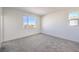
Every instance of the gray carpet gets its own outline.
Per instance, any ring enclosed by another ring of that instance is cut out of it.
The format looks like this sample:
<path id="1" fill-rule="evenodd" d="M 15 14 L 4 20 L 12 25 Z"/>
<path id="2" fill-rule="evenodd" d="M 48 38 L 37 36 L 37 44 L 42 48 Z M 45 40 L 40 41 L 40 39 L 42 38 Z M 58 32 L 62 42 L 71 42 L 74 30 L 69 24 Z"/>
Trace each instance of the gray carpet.
<path id="1" fill-rule="evenodd" d="M 5 46 L 4 52 L 78 52 L 79 50 L 79 43 L 78 43 L 71 41 L 59 38 L 50 36 L 48 35 L 42 34 L 39 34 L 31 36 L 24 38 L 19 39 L 8 41 L 3 43 L 4 48 Z"/>

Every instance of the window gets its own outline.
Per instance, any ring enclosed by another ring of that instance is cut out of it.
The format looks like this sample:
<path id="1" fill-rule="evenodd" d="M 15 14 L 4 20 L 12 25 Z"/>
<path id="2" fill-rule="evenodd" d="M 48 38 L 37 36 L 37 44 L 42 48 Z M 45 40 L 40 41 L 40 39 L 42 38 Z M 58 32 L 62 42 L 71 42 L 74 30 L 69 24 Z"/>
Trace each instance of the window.
<path id="1" fill-rule="evenodd" d="M 70 12 L 69 15 L 69 19 L 79 19 L 79 12 Z"/>
<path id="2" fill-rule="evenodd" d="M 70 24 L 70 26 L 74 26 L 78 25 L 78 20 L 70 20 L 69 26 Z"/>
<path id="3" fill-rule="evenodd" d="M 79 23 L 79 12 L 70 12 L 69 15 L 69 25 L 72 26 L 77 26 Z"/>
<path id="4" fill-rule="evenodd" d="M 23 16 L 23 25 L 25 29 L 35 29 L 36 27 L 36 21 L 37 23 L 36 17 L 32 16 Z"/>

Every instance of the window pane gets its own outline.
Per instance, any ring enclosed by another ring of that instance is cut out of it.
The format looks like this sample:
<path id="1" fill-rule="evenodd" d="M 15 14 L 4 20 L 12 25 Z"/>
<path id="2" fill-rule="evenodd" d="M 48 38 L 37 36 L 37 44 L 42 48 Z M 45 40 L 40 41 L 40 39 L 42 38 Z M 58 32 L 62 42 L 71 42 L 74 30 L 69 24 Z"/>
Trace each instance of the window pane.
<path id="1" fill-rule="evenodd" d="M 79 12 L 70 12 L 69 15 L 69 19 L 79 19 Z"/>
<path id="2" fill-rule="evenodd" d="M 75 16 L 79 16 L 79 12 L 72 12 L 68 15 L 74 17 Z"/>
<path id="3" fill-rule="evenodd" d="M 23 16 L 23 24 L 26 25 L 28 24 L 28 17 L 27 16 Z"/>
<path id="4" fill-rule="evenodd" d="M 31 29 L 36 28 L 36 17 L 32 16 L 23 16 L 23 20 L 24 28 L 27 29 Z"/>
<path id="5" fill-rule="evenodd" d="M 29 16 L 29 22 L 28 20 L 29 25 L 36 25 L 36 18 L 32 16 Z"/>
<path id="6" fill-rule="evenodd" d="M 69 25 L 72 26 L 77 26 L 78 24 L 78 20 L 70 20 L 70 21 Z"/>
<path id="7" fill-rule="evenodd" d="M 77 26 L 79 21 L 78 22 L 79 18 L 79 12 L 75 12 L 77 11 L 73 12 L 70 12 L 69 15 L 69 25 L 72 26 Z"/>

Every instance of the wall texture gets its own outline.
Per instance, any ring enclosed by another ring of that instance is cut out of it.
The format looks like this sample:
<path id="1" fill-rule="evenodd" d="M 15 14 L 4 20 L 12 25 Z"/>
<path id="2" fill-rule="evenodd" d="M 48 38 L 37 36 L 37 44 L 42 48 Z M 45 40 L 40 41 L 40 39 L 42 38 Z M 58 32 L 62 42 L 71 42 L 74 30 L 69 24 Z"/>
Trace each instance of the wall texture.
<path id="1" fill-rule="evenodd" d="M 10 40 L 23 37 L 28 36 L 33 34 L 40 33 L 40 16 L 39 16 L 32 14 L 24 12 L 20 10 L 9 8 L 4 8 L 4 41 Z M 30 16 L 31 16 L 31 15 L 36 17 L 37 19 L 37 24 L 38 28 L 36 29 L 28 30 L 23 28 L 23 23 L 22 16 L 28 16 L 26 15 Z"/>
<path id="2" fill-rule="evenodd" d="M 2 13 L 2 8 L 0 6 L 0 46 L 1 48 L 2 36 L 2 19 L 1 21 Z"/>
<path id="3" fill-rule="evenodd" d="M 49 14 L 45 16 L 43 16 L 42 21 L 42 32 L 50 35 L 59 37 L 67 39 L 74 41 L 79 42 L 79 26 L 69 26 L 68 15 L 69 10 L 65 10 L 63 11 L 58 11 L 54 13 Z"/>

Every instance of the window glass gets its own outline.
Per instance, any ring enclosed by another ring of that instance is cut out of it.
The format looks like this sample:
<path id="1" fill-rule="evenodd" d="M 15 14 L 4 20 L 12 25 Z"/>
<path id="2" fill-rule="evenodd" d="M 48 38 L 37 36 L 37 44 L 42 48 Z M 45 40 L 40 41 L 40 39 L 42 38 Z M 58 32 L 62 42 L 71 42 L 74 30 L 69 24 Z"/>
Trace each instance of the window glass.
<path id="1" fill-rule="evenodd" d="M 69 25 L 72 26 L 77 26 L 78 24 L 78 20 L 70 20 Z"/>
<path id="2" fill-rule="evenodd" d="M 28 29 L 32 29 L 36 28 L 36 20 L 37 22 L 36 17 L 32 16 L 23 16 L 23 18 L 24 28 Z"/>
<path id="3" fill-rule="evenodd" d="M 69 25 L 72 26 L 77 26 L 79 22 L 79 12 L 70 12 L 69 15 Z"/>

